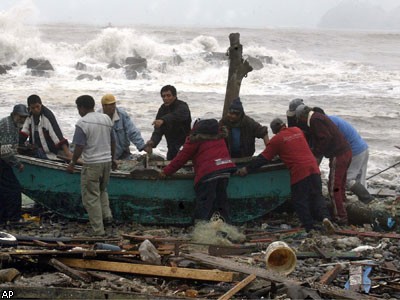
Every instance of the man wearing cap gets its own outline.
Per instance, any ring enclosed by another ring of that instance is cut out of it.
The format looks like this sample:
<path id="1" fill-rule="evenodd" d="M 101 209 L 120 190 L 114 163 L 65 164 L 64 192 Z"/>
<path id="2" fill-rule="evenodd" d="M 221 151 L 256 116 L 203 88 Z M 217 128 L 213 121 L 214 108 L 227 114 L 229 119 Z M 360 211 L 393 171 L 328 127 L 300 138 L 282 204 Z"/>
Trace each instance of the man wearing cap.
<path id="1" fill-rule="evenodd" d="M 268 127 L 264 126 L 245 114 L 242 103 L 239 97 L 232 101 L 227 115 L 222 118 L 219 123 L 221 127 L 225 127 L 228 131 L 227 144 L 232 158 L 249 157 L 253 156 L 255 149 L 255 139 L 258 138 L 262 139 L 266 147 L 269 140 L 268 133 Z"/>
<path id="2" fill-rule="evenodd" d="M 18 160 L 14 155 L 16 152 L 13 146 L 18 145 L 19 135 L 19 131 L 25 120 L 29 114 L 25 105 L 21 104 L 16 104 L 10 116 L 0 119 L 0 144 L 1 148 L 0 165 L 0 224 L 19 221 L 21 214 L 21 187 L 18 180 L 15 175 L 12 168 L 16 167 L 19 171 L 23 171 L 24 166 Z"/>
<path id="3" fill-rule="evenodd" d="M 162 104 L 157 113 L 156 118 L 153 122 L 154 130 L 150 139 L 146 144 L 155 149 L 160 142 L 164 134 L 165 136 L 168 150 L 167 155 L 167 160 L 172 160 L 177 154 L 182 146 L 185 142 L 185 140 L 189 133 L 191 128 L 191 114 L 188 106 L 186 102 L 182 101 L 177 98 L 177 92 L 175 87 L 171 85 L 167 85 L 161 88 L 160 94 L 164 103 Z"/>
<path id="4" fill-rule="evenodd" d="M 113 128 L 116 145 L 115 154 L 115 160 L 127 160 L 133 158 L 129 147 L 131 142 L 135 145 L 138 151 L 144 151 L 150 154 L 152 151 L 152 146 L 145 144 L 140 131 L 134 124 L 126 111 L 116 106 L 116 99 L 114 95 L 110 94 L 105 94 L 102 98 L 101 102 L 102 106 L 101 112 L 109 116 L 113 122 Z"/>
<path id="5" fill-rule="evenodd" d="M 298 106 L 303 104 L 304 105 L 303 99 L 299 98 L 294 98 L 296 99 L 291 100 L 289 104 L 289 108 L 286 113 L 287 119 L 287 125 L 288 127 L 292 127 L 295 126 L 300 128 L 300 126 L 307 127 L 302 124 L 298 124 L 296 116 L 295 111 Z"/>
<path id="6" fill-rule="evenodd" d="M 303 105 L 296 107 L 296 116 L 299 122 L 308 125 L 313 142 L 312 151 L 316 158 L 319 159 L 323 156 L 329 158 L 329 169 L 330 167 L 328 186 L 329 194 L 332 200 L 333 208 L 333 214 L 337 223 L 343 224 L 347 224 L 347 212 L 344 204 L 346 200 L 345 192 L 347 176 L 347 171 L 350 165 L 352 157 L 351 149 L 343 134 L 339 130 L 337 126 L 324 114 L 312 111 L 310 107 Z"/>
<path id="7" fill-rule="evenodd" d="M 322 221 L 325 228 L 330 232 L 334 229 L 327 209 L 325 201 L 322 195 L 322 186 L 319 167 L 316 160 L 309 147 L 302 131 L 296 127 L 286 127 L 286 125 L 281 119 L 277 118 L 271 122 L 270 127 L 272 131 L 275 135 L 272 137 L 264 151 L 254 160 L 248 165 L 242 168 L 238 172 L 239 175 L 243 176 L 268 163 L 277 155 L 278 155 L 288 168 L 290 172 L 291 182 L 291 190 L 292 200 L 296 213 L 307 232 L 318 227 L 317 222 Z"/>
<path id="8" fill-rule="evenodd" d="M 40 158 L 49 159 L 57 158 L 61 149 L 65 157 L 69 159 L 73 156 L 68 146 L 68 140 L 64 137 L 56 119 L 52 111 L 43 105 L 41 99 L 38 95 L 30 95 L 27 99 L 27 103 L 30 110 L 30 114 L 26 119 L 23 127 L 20 132 L 20 144 L 24 144 L 29 137 L 29 143 L 37 149 L 36 156 Z"/>

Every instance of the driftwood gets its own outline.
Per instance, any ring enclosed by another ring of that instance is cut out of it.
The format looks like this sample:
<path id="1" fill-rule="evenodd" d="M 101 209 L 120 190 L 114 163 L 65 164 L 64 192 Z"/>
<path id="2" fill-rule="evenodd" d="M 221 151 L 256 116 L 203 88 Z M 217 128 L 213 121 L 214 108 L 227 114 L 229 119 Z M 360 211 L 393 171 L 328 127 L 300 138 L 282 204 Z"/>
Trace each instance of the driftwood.
<path id="1" fill-rule="evenodd" d="M 76 280 L 81 280 L 88 283 L 92 282 L 92 277 L 86 272 L 76 270 L 65 265 L 56 259 L 52 258 L 53 259 L 50 259 L 48 263 L 59 271 Z"/>
<path id="2" fill-rule="evenodd" d="M 322 276 L 320 280 L 319 281 L 320 284 L 326 285 L 331 283 L 343 269 L 343 265 L 339 264 L 336 264 L 334 268 L 331 269 L 324 274 Z"/>
<path id="3" fill-rule="evenodd" d="M 256 275 L 252 274 L 248 276 L 240 282 L 237 285 L 222 296 L 217 299 L 220 300 L 227 300 L 234 296 L 235 294 L 245 287 L 254 280 L 256 279 Z"/>
<path id="4" fill-rule="evenodd" d="M 183 257 L 204 263 L 204 264 L 213 266 L 219 268 L 249 274 L 254 274 L 258 277 L 276 283 L 282 283 L 288 287 L 294 287 L 301 289 L 302 282 L 290 279 L 262 268 L 250 266 L 227 259 L 211 256 L 201 253 L 195 253 L 191 254 L 182 254 Z M 359 299 L 376 299 L 376 298 L 350 291 L 340 289 L 336 287 L 322 285 L 322 284 L 315 283 L 311 286 L 322 295 L 327 295 L 334 298 L 358 300 Z"/>
<path id="5" fill-rule="evenodd" d="M 239 96 L 241 84 L 242 79 L 247 76 L 247 74 L 253 70 L 248 61 L 243 59 L 242 54 L 242 49 L 243 47 L 240 43 L 240 33 L 232 33 L 229 35 L 230 45 L 228 52 L 230 62 L 229 67 L 228 78 L 226 91 L 223 112 L 223 117 L 227 114 L 229 107 L 233 100 Z"/>

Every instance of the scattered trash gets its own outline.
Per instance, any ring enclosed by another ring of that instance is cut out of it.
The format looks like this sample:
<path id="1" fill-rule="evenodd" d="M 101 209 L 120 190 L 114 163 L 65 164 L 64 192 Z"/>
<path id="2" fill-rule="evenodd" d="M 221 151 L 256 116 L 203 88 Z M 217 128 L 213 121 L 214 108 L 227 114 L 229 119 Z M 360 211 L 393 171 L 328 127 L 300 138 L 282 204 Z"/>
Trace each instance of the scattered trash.
<path id="1" fill-rule="evenodd" d="M 266 251 L 265 260 L 267 269 L 282 274 L 287 275 L 293 272 L 296 267 L 297 261 L 296 255 L 294 251 L 284 242 L 280 241 L 277 241 L 272 243 L 267 247 Z"/>
<path id="2" fill-rule="evenodd" d="M 95 243 L 93 249 L 96 250 L 102 250 L 117 251 L 121 251 L 121 248 L 119 246 L 110 244 L 102 243 Z"/>
<path id="3" fill-rule="evenodd" d="M 141 260 L 148 263 L 159 265 L 161 265 L 161 257 L 158 253 L 157 249 L 154 246 L 150 241 L 146 239 L 147 240 L 143 241 L 139 247 L 139 251 Z"/>
<path id="4" fill-rule="evenodd" d="M 351 250 L 351 251 L 356 252 L 362 252 L 367 250 L 371 250 L 378 249 L 382 247 L 382 244 L 380 244 L 375 247 L 367 245 L 359 246 Z"/>

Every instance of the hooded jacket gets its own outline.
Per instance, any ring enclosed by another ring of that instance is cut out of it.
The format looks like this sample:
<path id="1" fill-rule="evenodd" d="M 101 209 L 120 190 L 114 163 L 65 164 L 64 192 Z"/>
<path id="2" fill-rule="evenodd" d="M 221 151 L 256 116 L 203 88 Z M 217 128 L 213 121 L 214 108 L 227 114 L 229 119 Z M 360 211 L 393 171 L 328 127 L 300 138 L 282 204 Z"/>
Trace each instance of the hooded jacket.
<path id="1" fill-rule="evenodd" d="M 163 170 L 166 175 L 170 175 L 174 173 L 184 165 L 188 160 L 192 159 L 195 174 L 194 185 L 205 179 L 209 179 L 213 174 L 217 174 L 221 172 L 232 172 L 237 169 L 230 156 L 224 140 L 226 133 L 218 130 L 218 123 L 215 119 L 215 125 L 210 124 L 214 122 L 204 122 L 210 120 L 202 120 L 195 126 L 186 140 L 182 150 L 178 154 Z"/>

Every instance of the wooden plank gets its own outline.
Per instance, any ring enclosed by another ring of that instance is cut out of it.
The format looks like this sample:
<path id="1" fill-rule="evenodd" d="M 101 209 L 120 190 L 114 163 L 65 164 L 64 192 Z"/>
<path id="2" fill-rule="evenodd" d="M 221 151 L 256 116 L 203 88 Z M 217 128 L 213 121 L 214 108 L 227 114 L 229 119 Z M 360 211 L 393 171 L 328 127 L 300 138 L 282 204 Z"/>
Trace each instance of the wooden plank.
<path id="1" fill-rule="evenodd" d="M 343 269 L 343 265 L 340 264 L 336 264 L 335 267 L 330 270 L 323 275 L 320 280 L 319 283 L 326 285 L 331 283 Z"/>
<path id="2" fill-rule="evenodd" d="M 234 296 L 234 295 L 250 283 L 254 280 L 256 279 L 256 275 L 252 274 L 248 276 L 240 282 L 233 288 L 226 293 L 217 299 L 220 300 L 227 300 Z"/>
<path id="3" fill-rule="evenodd" d="M 269 281 L 278 283 L 282 283 L 288 286 L 296 286 L 301 289 L 301 282 L 286 278 L 280 275 L 261 268 L 250 266 L 227 259 L 223 258 L 210 256 L 202 253 L 184 254 L 183 252 L 181 255 L 189 259 L 200 261 L 206 264 L 225 269 L 240 272 L 247 274 L 255 274 L 257 277 L 265 279 Z M 313 283 L 313 287 L 317 289 L 322 294 L 327 295 L 341 299 L 350 299 L 354 300 L 365 299 L 377 299 L 369 296 L 362 295 L 358 293 L 340 289 L 336 287 L 332 286 L 327 287 L 321 284 Z"/>
<path id="4" fill-rule="evenodd" d="M 232 260 L 224 258 L 212 256 L 202 253 L 191 253 L 189 254 L 183 253 L 180 255 L 186 258 L 204 263 L 210 266 L 230 270 L 247 274 L 254 274 L 258 277 L 265 279 L 272 282 L 280 282 L 289 284 L 298 285 L 302 283 L 297 281 L 288 279 L 288 278 L 262 268 L 247 265 L 247 264 L 236 262 Z"/>
<path id="5" fill-rule="evenodd" d="M 76 270 L 67 266 L 61 262 L 56 259 L 52 258 L 53 259 L 50 259 L 48 263 L 59 271 L 65 274 L 74 279 L 81 280 L 87 283 L 88 283 L 92 282 L 92 278 L 88 273 Z"/>
<path id="6" fill-rule="evenodd" d="M 115 272 L 120 272 L 145 275 L 164 277 L 170 277 L 191 279 L 198 280 L 230 282 L 234 281 L 236 276 L 238 275 L 232 272 L 227 272 L 216 270 L 206 270 L 172 267 L 138 264 L 115 262 L 96 260 L 75 259 L 67 258 L 60 258 L 60 261 L 71 267 L 76 267 L 86 269 L 90 269 Z"/>
<path id="7" fill-rule="evenodd" d="M 48 247 L 48 243 L 38 240 L 33 240 L 32 242 L 36 245 L 44 247 Z"/>

